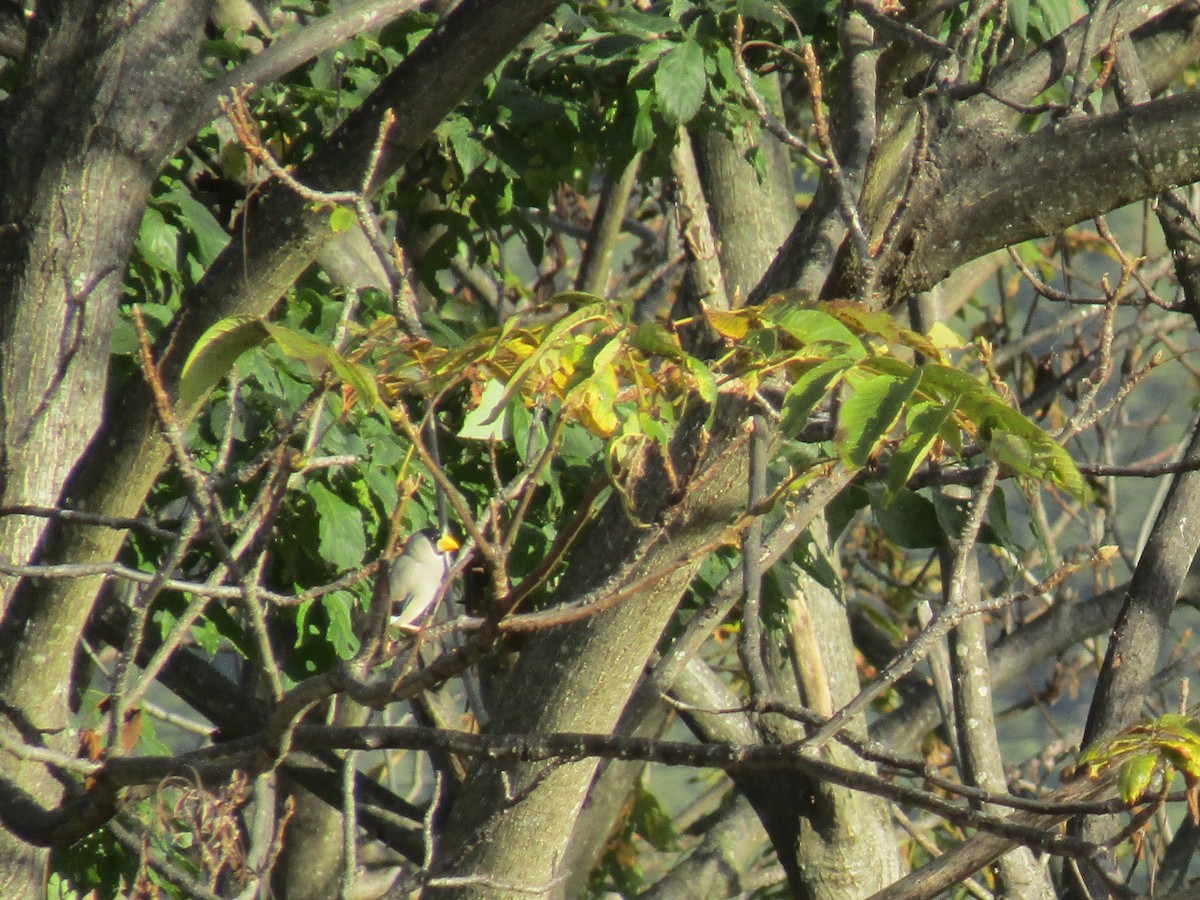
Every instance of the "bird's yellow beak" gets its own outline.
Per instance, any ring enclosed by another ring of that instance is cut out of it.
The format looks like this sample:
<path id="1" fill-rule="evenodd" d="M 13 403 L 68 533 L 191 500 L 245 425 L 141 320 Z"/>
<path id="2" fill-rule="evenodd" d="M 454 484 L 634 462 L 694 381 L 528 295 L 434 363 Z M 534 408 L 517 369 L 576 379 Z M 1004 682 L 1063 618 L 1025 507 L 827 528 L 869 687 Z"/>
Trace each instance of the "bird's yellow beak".
<path id="1" fill-rule="evenodd" d="M 437 549 L 443 553 L 457 552 L 460 548 L 460 543 L 450 534 L 443 534 L 438 540 L 436 544 Z"/>

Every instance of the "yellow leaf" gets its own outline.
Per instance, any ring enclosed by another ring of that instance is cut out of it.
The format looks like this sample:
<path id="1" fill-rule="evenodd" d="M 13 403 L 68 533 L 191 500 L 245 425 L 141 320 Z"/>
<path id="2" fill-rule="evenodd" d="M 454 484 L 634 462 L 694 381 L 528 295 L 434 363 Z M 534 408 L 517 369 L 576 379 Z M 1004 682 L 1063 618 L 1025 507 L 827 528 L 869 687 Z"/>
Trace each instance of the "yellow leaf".
<path id="1" fill-rule="evenodd" d="M 749 323 L 745 316 L 733 312 L 705 309 L 704 314 L 709 326 L 723 337 L 733 340 L 740 340 L 746 336 L 749 330 Z"/>
<path id="2" fill-rule="evenodd" d="M 944 323 L 938 322 L 931 327 L 927 336 L 931 343 L 940 350 L 952 350 L 964 348 L 967 344 L 964 339 Z"/>

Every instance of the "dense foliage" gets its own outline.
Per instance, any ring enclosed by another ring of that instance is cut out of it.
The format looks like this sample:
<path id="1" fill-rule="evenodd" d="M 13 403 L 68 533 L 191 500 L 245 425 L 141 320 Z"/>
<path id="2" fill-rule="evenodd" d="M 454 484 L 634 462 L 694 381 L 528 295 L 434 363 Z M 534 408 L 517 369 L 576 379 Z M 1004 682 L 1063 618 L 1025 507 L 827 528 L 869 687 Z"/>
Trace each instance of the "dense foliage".
<path id="1" fill-rule="evenodd" d="M 0 192 L 0 430 L 4 431 L 0 539 L 0 892 L 8 896 L 592 896 L 1101 896 L 1186 890 L 1200 814 L 1200 725 L 1189 707 L 1191 560 L 1200 544 L 1194 389 L 1200 228 L 1193 140 L 1200 113 L 1192 88 L 1200 15 L 1189 3 L 794 3 L 730 0 L 197 3 L 66 1 L 15 5 L 0 17 L 4 179 Z M 419 629 L 393 628 L 387 575 L 413 531 L 454 533 L 463 547 Z"/>

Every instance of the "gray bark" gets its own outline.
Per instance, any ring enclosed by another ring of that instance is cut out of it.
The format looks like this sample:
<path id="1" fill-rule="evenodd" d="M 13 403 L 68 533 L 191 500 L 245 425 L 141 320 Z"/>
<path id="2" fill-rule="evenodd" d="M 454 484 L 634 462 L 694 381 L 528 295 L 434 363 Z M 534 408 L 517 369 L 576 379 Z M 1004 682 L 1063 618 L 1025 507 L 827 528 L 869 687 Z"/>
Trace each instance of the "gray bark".
<path id="1" fill-rule="evenodd" d="M 68 475 L 91 441 L 100 422 L 109 360 L 109 341 L 128 256 L 152 182 L 175 146 L 172 139 L 173 93 L 162 85 L 187 86 L 198 82 L 198 48 L 209 3 L 182 4 L 81 2 L 49 7 L 31 45 L 22 82 L 10 101 L 3 132 L 5 165 L 0 237 L 0 424 L 2 430 L 3 504 L 57 505 Z M 9 716 L 4 726 L 34 744 L 67 742 L 66 700 L 70 666 L 82 626 L 82 618 L 35 614 L 13 599 L 15 579 L 0 579 L 0 600 L 8 622 L 20 621 L 23 642 L 6 641 L 0 649 L 0 692 Z M 13 808 L 0 810 L 7 830 L 0 833 L 0 894 L 13 898 L 37 896 L 44 876 L 45 851 L 13 837 Z M 53 806 L 63 797 L 63 787 L 43 766 L 9 759 L 4 766 L 8 789 L 35 806 Z M 0 517 L 0 541 L 4 562 L 22 564 L 31 559 L 46 527 L 46 519 Z"/>

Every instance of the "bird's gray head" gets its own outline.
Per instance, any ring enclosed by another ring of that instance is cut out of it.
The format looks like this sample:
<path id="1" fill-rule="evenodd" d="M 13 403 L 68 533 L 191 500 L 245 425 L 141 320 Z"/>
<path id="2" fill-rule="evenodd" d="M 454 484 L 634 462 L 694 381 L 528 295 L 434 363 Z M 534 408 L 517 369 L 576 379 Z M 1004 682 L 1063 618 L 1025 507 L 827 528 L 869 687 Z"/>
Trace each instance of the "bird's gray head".
<path id="1" fill-rule="evenodd" d="M 404 553 L 408 554 L 420 562 L 425 563 L 440 559 L 448 563 L 452 554 L 459 549 L 459 545 L 452 535 L 440 532 L 434 527 L 423 529 L 411 535 L 405 545 Z"/>
<path id="2" fill-rule="evenodd" d="M 425 615 L 435 600 L 448 573 L 452 553 L 459 547 L 452 535 L 442 534 L 433 529 L 426 529 L 411 535 L 406 541 L 402 551 L 392 564 L 389 576 L 389 589 L 393 605 L 392 624 L 401 628 L 408 627 Z"/>

